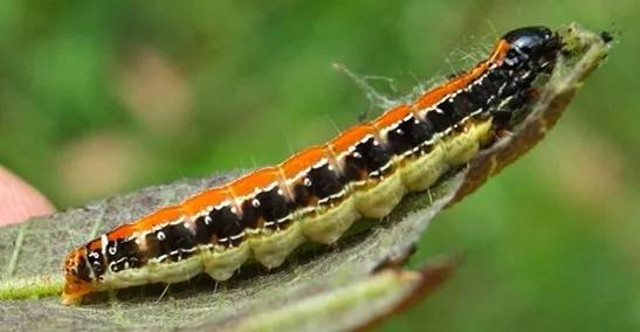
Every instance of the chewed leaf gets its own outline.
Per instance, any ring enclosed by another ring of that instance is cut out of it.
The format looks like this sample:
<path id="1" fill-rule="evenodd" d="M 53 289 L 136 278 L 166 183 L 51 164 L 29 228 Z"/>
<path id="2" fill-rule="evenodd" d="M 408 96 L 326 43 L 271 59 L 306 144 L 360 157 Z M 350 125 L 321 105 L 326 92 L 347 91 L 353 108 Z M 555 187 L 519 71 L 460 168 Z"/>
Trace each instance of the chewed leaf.
<path id="1" fill-rule="evenodd" d="M 540 97 L 525 120 L 512 132 L 474 158 L 467 167 L 451 173 L 427 192 L 406 197 L 398 207 L 382 221 L 362 220 L 334 247 L 305 245 L 282 266 L 269 272 L 257 264 L 248 264 L 231 280 L 219 284 L 204 276 L 171 286 L 154 285 L 124 289 L 111 294 L 98 294 L 96 300 L 80 307 L 67 307 L 62 305 L 58 296 L 62 284 L 61 260 L 71 248 L 117 225 L 123 220 L 131 220 L 157 208 L 177 202 L 203 189 L 236 177 L 240 172 L 232 172 L 197 181 L 183 181 L 169 185 L 147 188 L 131 194 L 112 198 L 81 208 L 59 213 L 50 217 L 33 219 L 24 224 L 0 229 L 0 325 L 22 330 L 63 327 L 76 329 L 157 328 L 181 328 L 297 331 L 322 326 L 329 330 L 341 330 L 367 326 L 412 303 L 428 292 L 417 292 L 434 286 L 449 275 L 453 268 L 451 264 L 435 265 L 420 272 L 396 271 L 383 268 L 388 261 L 399 261 L 408 256 L 433 218 L 445 207 L 462 198 L 538 142 L 554 124 L 588 74 L 599 65 L 610 47 L 600 36 L 573 25 L 559 32 L 567 48 L 549 82 L 540 89 Z M 340 316 L 345 319 L 327 319 Z"/>

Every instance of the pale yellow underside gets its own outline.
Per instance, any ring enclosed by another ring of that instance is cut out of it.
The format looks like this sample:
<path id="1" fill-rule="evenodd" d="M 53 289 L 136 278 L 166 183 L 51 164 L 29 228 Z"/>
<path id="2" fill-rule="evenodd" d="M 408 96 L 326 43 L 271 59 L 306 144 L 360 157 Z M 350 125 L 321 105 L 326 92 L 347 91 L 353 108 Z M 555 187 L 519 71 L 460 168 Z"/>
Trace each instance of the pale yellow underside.
<path id="1" fill-rule="evenodd" d="M 400 171 L 402 178 L 403 185 L 410 191 L 414 192 L 428 189 L 442 174 L 448 170 L 449 164 L 444 161 L 445 152 L 442 144 L 436 144 L 430 153 L 419 157 L 409 157 L 411 160 L 406 160 Z"/>
<path id="2" fill-rule="evenodd" d="M 466 131 L 444 140 L 443 143 L 445 152 L 444 161 L 450 165 L 460 165 L 466 163 L 478 153 L 481 144 L 489 138 L 492 122 L 489 120 L 468 127 Z"/>
<path id="3" fill-rule="evenodd" d="M 127 269 L 115 273 L 109 271 L 104 274 L 103 281 L 96 284 L 96 289 L 99 290 L 113 288 L 122 288 L 139 285 L 159 282 L 172 283 L 188 280 L 203 271 L 202 262 L 202 255 L 195 255 L 179 262 L 163 263 L 150 262 L 139 268 Z"/>
<path id="4" fill-rule="evenodd" d="M 362 218 L 356 207 L 356 200 L 354 195 L 349 195 L 340 203 L 332 207 L 323 207 L 312 213 L 300 219 L 301 229 L 304 236 L 312 241 L 325 244 L 329 244 L 333 243 L 357 220 Z"/>
<path id="5" fill-rule="evenodd" d="M 249 241 L 251 249 L 256 260 L 268 268 L 273 268 L 281 265 L 288 255 L 296 248 L 305 241 L 299 222 L 293 222 L 287 229 L 283 230 L 264 232 L 251 238 Z"/>
<path id="6" fill-rule="evenodd" d="M 356 201 L 356 209 L 363 215 L 370 218 L 380 218 L 388 215 L 391 211 L 400 201 L 407 192 L 407 188 L 403 185 L 400 171 L 396 170 L 382 179 L 369 180 L 367 184 L 356 190 L 354 194 Z"/>

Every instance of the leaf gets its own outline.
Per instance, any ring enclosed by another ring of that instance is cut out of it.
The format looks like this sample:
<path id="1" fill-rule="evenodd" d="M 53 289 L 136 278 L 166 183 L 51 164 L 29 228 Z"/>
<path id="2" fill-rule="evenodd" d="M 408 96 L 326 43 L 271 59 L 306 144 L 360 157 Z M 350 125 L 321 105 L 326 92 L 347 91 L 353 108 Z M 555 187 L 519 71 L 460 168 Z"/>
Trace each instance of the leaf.
<path id="1" fill-rule="evenodd" d="M 113 227 L 123 221 L 139 217 L 158 207 L 175 203 L 205 188 L 228 181 L 242 172 L 235 171 L 200 180 L 186 180 L 167 185 L 148 188 L 127 195 L 115 197 L 43 218 L 35 218 L 23 224 L 0 229 L 0 265 L 3 269 L 0 283 L 0 323 L 3 328 L 21 330 L 48 329 L 117 329 L 124 328 L 255 330 L 342 330 L 369 327 L 418 301 L 431 290 L 451 275 L 456 263 L 450 259 L 430 265 L 419 271 L 394 270 L 387 267 L 399 264 L 408 257 L 432 219 L 444 208 L 463 198 L 538 142 L 553 125 L 589 73 L 599 65 L 610 47 L 598 36 L 573 24 L 559 31 L 568 48 L 568 56 L 562 58 L 549 82 L 541 89 L 541 96 L 526 119 L 513 133 L 482 152 L 465 168 L 450 174 L 427 193 L 407 196 L 389 217 L 379 220 L 363 220 L 333 248 L 310 244 L 301 248 L 280 268 L 268 272 L 256 264 L 249 264 L 230 281 L 218 284 L 203 276 L 166 288 L 160 284 L 121 290 L 116 293 L 104 295 L 90 304 L 72 307 L 63 306 L 58 296 L 62 282 L 62 259 L 71 248 Z"/>

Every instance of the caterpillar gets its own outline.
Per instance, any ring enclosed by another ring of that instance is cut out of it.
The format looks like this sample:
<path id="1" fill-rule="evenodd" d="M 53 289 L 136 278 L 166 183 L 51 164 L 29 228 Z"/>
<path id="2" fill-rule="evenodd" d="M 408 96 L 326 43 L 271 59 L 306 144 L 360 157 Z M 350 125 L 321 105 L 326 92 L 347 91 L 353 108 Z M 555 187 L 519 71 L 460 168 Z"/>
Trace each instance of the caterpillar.
<path id="1" fill-rule="evenodd" d="M 251 257 L 268 268 L 278 267 L 295 248 L 307 240 L 327 244 L 335 243 L 349 227 L 360 218 L 379 218 L 389 214 L 407 193 L 427 190 L 451 168 L 465 164 L 503 132 L 517 124 L 517 112 L 535 98 L 534 81 L 552 70 L 561 47 L 559 37 L 546 27 L 537 26 L 517 29 L 507 33 L 498 40 L 491 54 L 472 68 L 425 92 L 413 102 L 395 107 L 369 122 L 353 126 L 324 144 L 310 147 L 293 155 L 278 165 L 262 168 L 222 185 L 204 190 L 174 206 L 163 207 L 137 220 L 123 224 L 71 251 L 64 262 L 65 285 L 62 296 L 64 304 L 79 303 L 85 295 L 95 292 L 158 282 L 173 283 L 183 281 L 203 272 L 220 281 L 227 280 Z"/>

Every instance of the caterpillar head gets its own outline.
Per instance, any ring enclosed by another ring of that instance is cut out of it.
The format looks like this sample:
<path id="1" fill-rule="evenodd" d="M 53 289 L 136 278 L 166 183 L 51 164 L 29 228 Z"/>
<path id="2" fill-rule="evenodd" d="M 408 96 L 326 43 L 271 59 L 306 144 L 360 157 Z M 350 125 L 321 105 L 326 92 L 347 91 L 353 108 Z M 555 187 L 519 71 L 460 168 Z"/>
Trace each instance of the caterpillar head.
<path id="1" fill-rule="evenodd" d="M 510 44 L 511 49 L 507 56 L 507 61 L 513 61 L 515 65 L 528 61 L 535 61 L 539 60 L 546 61 L 553 60 L 561 46 L 559 41 L 559 37 L 546 27 L 538 26 L 515 29 L 509 32 L 502 37 Z"/>

